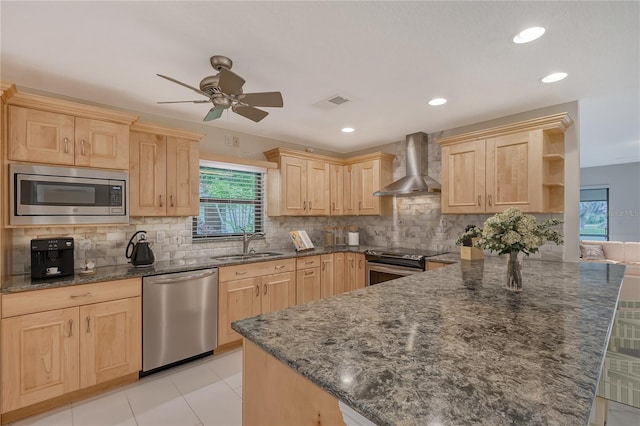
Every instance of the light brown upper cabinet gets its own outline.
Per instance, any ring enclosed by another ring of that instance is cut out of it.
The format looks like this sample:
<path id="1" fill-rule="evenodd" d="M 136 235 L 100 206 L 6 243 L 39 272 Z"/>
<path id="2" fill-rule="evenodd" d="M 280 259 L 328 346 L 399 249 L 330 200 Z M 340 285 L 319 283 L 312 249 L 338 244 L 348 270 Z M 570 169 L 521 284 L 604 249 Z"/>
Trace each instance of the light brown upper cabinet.
<path id="1" fill-rule="evenodd" d="M 350 159 L 348 164 L 345 165 L 344 180 L 344 207 L 346 215 L 385 215 L 391 213 L 392 205 L 392 197 L 377 197 L 372 194 L 392 182 L 392 166 L 393 156 L 389 154 L 377 153 L 375 158 L 370 158 Z"/>
<path id="2" fill-rule="evenodd" d="M 278 164 L 280 169 L 268 171 L 268 188 L 269 194 L 267 211 L 270 216 L 296 216 L 361 215 L 375 215 L 388 214 L 391 209 L 391 199 L 384 197 L 374 197 L 373 193 L 392 181 L 392 166 L 393 154 L 375 153 L 345 160 L 286 149 L 277 148 L 264 153 L 267 159 Z"/>
<path id="3" fill-rule="evenodd" d="M 127 170 L 129 166 L 129 126 L 137 117 L 132 115 L 101 108 L 27 94 L 17 93 L 8 100 L 7 118 L 8 126 L 8 159 L 14 161 L 34 162 L 39 163 Z"/>
<path id="4" fill-rule="evenodd" d="M 293 216 L 323 216 L 329 214 L 329 190 L 330 186 L 329 171 L 329 164 L 321 160 L 309 159 L 286 155 L 282 155 L 278 160 L 280 167 L 280 206 L 282 215 Z"/>
<path id="5" fill-rule="evenodd" d="M 573 123 L 568 114 L 564 113 L 490 129 L 446 138 L 438 140 L 442 147 L 442 213 L 499 213 L 510 207 L 515 207 L 525 212 L 536 213 L 555 213 L 564 211 L 564 131 Z"/>
<path id="6" fill-rule="evenodd" d="M 146 123 L 136 123 L 131 126 L 130 143 L 130 216 L 190 216 L 199 214 L 199 141 L 204 135 Z"/>

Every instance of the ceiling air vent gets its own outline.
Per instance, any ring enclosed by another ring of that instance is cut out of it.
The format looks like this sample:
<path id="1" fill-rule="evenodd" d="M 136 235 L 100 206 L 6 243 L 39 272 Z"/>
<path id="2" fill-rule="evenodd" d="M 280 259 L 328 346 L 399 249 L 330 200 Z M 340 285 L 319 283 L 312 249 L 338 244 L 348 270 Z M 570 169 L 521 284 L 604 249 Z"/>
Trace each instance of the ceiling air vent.
<path id="1" fill-rule="evenodd" d="M 349 100 L 341 96 L 337 95 L 337 96 L 331 98 L 327 101 L 336 105 L 340 105 L 345 103 L 349 101 Z"/>

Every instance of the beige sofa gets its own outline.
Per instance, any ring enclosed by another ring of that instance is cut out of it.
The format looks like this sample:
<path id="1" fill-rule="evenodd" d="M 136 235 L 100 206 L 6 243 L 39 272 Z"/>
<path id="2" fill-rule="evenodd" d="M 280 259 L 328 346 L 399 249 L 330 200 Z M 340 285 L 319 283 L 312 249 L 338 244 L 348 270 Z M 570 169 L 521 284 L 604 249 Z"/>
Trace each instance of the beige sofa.
<path id="1" fill-rule="evenodd" d="M 583 240 L 580 245 L 590 245 L 601 246 L 604 253 L 604 259 L 581 259 L 584 261 L 590 261 L 614 263 L 620 263 L 626 265 L 625 277 L 630 276 L 640 276 L 640 242 L 599 241 Z"/>

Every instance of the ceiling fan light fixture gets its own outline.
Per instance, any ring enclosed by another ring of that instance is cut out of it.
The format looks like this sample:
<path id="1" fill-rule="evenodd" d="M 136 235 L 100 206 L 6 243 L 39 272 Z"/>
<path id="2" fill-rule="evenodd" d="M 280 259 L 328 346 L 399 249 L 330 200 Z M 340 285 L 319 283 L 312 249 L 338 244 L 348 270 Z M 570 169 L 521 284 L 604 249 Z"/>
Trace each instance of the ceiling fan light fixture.
<path id="1" fill-rule="evenodd" d="M 434 106 L 439 106 L 445 104 L 447 101 L 447 99 L 443 98 L 434 98 L 428 101 L 428 103 L 429 105 Z"/>
<path id="2" fill-rule="evenodd" d="M 513 42 L 517 44 L 522 44 L 530 42 L 535 40 L 541 37 L 545 32 L 545 27 L 533 26 L 535 27 L 530 27 L 523 30 L 519 33 L 513 38 Z"/>
<path id="3" fill-rule="evenodd" d="M 345 127 L 340 130 L 344 133 L 351 133 L 355 131 L 355 129 L 351 127 Z"/>
<path id="4" fill-rule="evenodd" d="M 551 83 L 559 81 L 565 79 L 568 75 L 567 73 L 563 72 L 555 72 L 557 73 L 552 73 L 544 77 L 540 80 L 543 83 Z"/>

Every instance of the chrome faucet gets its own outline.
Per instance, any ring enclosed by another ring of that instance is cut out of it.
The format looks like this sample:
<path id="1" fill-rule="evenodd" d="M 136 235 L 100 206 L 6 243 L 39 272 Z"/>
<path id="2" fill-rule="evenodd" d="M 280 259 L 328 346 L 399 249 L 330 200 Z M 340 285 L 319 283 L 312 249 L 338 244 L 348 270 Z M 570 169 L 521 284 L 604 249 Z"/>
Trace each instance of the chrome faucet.
<path id="1" fill-rule="evenodd" d="M 259 237 L 264 237 L 266 233 L 259 232 L 251 234 L 247 234 L 245 229 L 241 228 L 243 232 L 243 251 L 242 253 L 243 255 L 248 253 L 249 244 L 252 239 Z"/>

